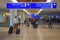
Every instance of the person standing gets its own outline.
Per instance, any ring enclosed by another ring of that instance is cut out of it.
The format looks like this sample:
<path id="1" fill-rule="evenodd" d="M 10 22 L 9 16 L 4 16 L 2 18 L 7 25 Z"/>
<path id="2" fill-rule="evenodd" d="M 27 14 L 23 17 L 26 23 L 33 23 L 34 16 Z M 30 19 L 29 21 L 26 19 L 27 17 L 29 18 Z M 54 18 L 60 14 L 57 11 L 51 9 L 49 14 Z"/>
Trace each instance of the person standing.
<path id="1" fill-rule="evenodd" d="M 17 35 L 18 34 L 20 33 L 19 25 L 19 21 L 17 16 L 15 16 L 14 21 L 14 33 L 15 31 Z"/>
<path id="2" fill-rule="evenodd" d="M 52 18 L 50 16 L 48 23 L 49 30 L 50 29 L 52 29 Z"/>

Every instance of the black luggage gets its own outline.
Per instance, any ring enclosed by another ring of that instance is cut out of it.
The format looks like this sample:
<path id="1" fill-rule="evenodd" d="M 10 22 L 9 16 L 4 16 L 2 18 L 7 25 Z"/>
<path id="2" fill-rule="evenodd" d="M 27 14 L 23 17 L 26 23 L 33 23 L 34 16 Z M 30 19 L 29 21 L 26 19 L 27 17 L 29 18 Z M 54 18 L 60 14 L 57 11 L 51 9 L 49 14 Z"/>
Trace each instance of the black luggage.
<path id="1" fill-rule="evenodd" d="M 33 27 L 36 28 L 39 26 L 37 24 L 33 24 Z"/>
<path id="2" fill-rule="evenodd" d="M 13 33 L 13 27 L 10 27 L 8 33 L 11 34 Z"/>
<path id="3" fill-rule="evenodd" d="M 20 29 L 16 29 L 16 34 L 20 34 Z"/>

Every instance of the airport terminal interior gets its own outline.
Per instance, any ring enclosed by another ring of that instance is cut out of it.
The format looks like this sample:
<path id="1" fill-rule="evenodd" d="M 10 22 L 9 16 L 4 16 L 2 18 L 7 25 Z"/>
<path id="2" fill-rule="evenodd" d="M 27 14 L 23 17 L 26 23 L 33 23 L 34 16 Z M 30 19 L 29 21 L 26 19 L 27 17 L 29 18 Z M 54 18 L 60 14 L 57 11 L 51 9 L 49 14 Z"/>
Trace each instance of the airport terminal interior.
<path id="1" fill-rule="evenodd" d="M 18 9 L 20 10 L 16 9 L 12 10 L 13 9 L 10 10 L 6 9 L 6 3 L 8 2 L 12 2 L 12 0 L 0 0 L 0 40 L 60 40 L 60 0 L 51 0 L 52 2 L 56 2 L 57 4 L 57 8 L 55 9 Z M 16 16 L 20 18 L 19 24 L 20 22 L 19 30 L 20 28 L 20 34 L 16 34 L 16 32 L 12 31 L 14 32 L 10 34 L 9 31 L 10 27 L 13 27 L 9 25 L 14 25 L 14 17 Z M 45 2 L 48 0 L 17 0 L 15 1 L 22 2 Z M 33 16 L 33 18 L 28 14 L 33 14 L 31 15 L 36 14 L 38 15 L 34 18 Z M 33 22 L 34 22 L 34 23 L 33 24 Z"/>

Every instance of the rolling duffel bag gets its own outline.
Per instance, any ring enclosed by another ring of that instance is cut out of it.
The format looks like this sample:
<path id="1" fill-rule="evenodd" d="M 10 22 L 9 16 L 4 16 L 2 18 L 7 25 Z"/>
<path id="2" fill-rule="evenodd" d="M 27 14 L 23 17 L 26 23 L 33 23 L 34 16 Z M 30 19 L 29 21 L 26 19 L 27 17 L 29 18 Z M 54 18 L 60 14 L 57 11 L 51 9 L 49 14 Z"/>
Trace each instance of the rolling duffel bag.
<path id="1" fill-rule="evenodd" d="M 20 34 L 20 29 L 16 29 L 16 34 Z"/>
<path id="2" fill-rule="evenodd" d="M 10 27 L 8 33 L 11 34 L 13 33 L 13 27 Z"/>

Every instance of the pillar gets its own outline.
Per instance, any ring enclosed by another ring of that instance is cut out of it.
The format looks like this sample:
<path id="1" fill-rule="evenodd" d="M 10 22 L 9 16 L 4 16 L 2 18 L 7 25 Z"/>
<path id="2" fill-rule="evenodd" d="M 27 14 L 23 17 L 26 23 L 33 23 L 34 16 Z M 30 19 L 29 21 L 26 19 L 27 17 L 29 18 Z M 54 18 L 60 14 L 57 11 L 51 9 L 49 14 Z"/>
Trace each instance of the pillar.
<path id="1" fill-rule="evenodd" d="M 17 10 L 10 10 L 10 27 L 13 27 L 14 22 L 12 21 L 14 21 L 14 17 L 17 16 Z"/>

